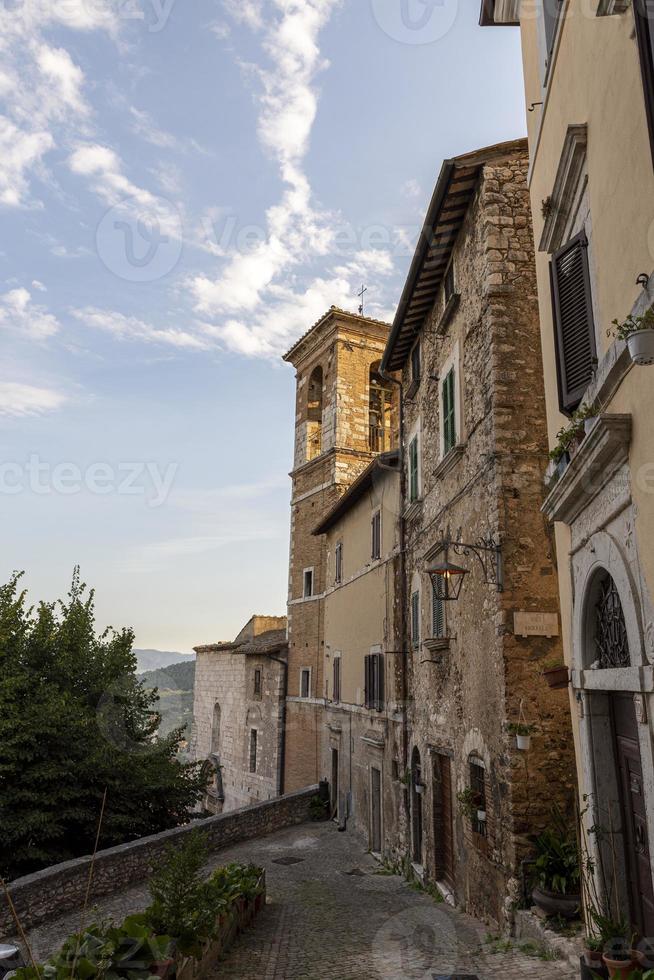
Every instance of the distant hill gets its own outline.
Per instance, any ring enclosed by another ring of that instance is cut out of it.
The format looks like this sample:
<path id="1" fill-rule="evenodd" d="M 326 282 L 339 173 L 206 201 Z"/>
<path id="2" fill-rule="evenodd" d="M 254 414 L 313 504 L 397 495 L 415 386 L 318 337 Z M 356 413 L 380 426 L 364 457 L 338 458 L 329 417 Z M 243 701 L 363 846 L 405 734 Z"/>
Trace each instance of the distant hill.
<path id="1" fill-rule="evenodd" d="M 175 728 L 186 727 L 188 736 L 192 722 L 195 669 L 195 660 L 186 656 L 183 661 L 174 663 L 162 668 L 141 673 L 138 678 L 150 689 L 157 688 L 159 693 L 157 708 L 162 718 L 159 732 L 163 737 Z"/>
<path id="2" fill-rule="evenodd" d="M 141 673 L 167 667 L 173 664 L 183 662 L 194 662 L 196 656 L 192 655 L 187 655 L 176 652 L 147 649 L 136 649 L 133 651 L 137 658 L 137 673 Z"/>

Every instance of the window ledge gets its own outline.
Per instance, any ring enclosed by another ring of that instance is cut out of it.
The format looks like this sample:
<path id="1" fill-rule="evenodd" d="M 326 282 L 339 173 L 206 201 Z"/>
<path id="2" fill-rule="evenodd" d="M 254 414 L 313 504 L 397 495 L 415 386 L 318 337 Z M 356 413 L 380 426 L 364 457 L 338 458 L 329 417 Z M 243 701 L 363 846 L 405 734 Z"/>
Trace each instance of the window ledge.
<path id="1" fill-rule="evenodd" d="M 443 335 L 446 331 L 448 326 L 453 316 L 460 305 L 461 295 L 460 293 L 453 293 L 445 307 L 436 328 L 436 334 Z"/>
<path id="2" fill-rule="evenodd" d="M 443 652 L 449 651 L 451 637 L 434 637 L 423 640 L 423 643 L 427 650 L 432 653 Z"/>
<path id="3" fill-rule="evenodd" d="M 422 497 L 410 503 L 403 513 L 403 518 L 408 521 L 413 521 L 422 514 L 423 502 Z"/>
<path id="4" fill-rule="evenodd" d="M 386 740 L 383 735 L 378 735 L 377 733 L 369 731 L 360 736 L 360 740 L 365 743 L 373 746 L 377 748 L 384 748 Z"/>
<path id="5" fill-rule="evenodd" d="M 599 416 L 594 426 L 586 436 L 577 452 L 560 478 L 548 495 L 541 509 L 548 519 L 571 525 L 588 505 L 601 491 L 624 463 L 628 461 L 632 427 L 631 414 L 607 414 Z"/>
<path id="6" fill-rule="evenodd" d="M 434 471 L 433 475 L 435 479 L 439 479 L 445 476 L 456 464 L 464 454 L 466 447 L 466 443 L 461 443 L 449 450 L 443 458 Z"/>

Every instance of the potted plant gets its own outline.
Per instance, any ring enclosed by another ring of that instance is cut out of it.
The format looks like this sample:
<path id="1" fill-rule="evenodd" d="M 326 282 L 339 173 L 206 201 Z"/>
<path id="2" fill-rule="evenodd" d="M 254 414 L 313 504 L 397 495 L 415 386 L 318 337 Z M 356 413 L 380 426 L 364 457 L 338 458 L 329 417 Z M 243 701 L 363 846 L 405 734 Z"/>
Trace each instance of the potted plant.
<path id="1" fill-rule="evenodd" d="M 517 723 L 510 723 L 508 726 L 508 732 L 516 737 L 516 746 L 519 751 L 528 751 L 531 746 L 531 737 L 535 726 L 522 722 Z"/>
<path id="2" fill-rule="evenodd" d="M 552 810 L 552 823 L 535 840 L 537 855 L 534 863 L 535 883 L 532 894 L 533 903 L 548 915 L 571 919 L 578 915 L 581 904 L 580 884 L 581 880 L 580 855 L 575 829 L 563 816 L 558 807 Z"/>
<path id="3" fill-rule="evenodd" d="M 614 335 L 617 339 L 626 341 L 632 362 L 636 365 L 649 365 L 654 364 L 654 310 L 651 306 L 640 316 L 629 315 L 622 323 L 616 319 L 613 322 L 614 330 L 609 330 L 609 335 Z"/>
<path id="4" fill-rule="evenodd" d="M 568 667 L 557 659 L 554 659 L 543 662 L 543 675 L 549 687 L 554 690 L 561 690 L 567 688 L 569 683 L 569 671 Z"/>
<path id="5" fill-rule="evenodd" d="M 593 426 L 598 414 L 598 409 L 594 403 L 589 403 L 576 410 L 572 415 L 570 423 L 566 426 L 560 429 L 557 435 L 557 444 L 548 456 L 554 464 L 555 468 L 552 479 L 559 479 L 580 447 L 586 435 Z"/>
<path id="6" fill-rule="evenodd" d="M 471 788 L 467 788 L 457 794 L 457 798 L 459 806 L 459 811 L 462 816 L 472 820 L 478 812 L 478 804 L 480 803 L 479 794 L 474 793 Z"/>
<path id="7" fill-rule="evenodd" d="M 603 942 L 600 936 L 594 935 L 586 935 L 583 940 L 583 954 L 586 965 L 592 968 L 602 968 L 602 958 Z"/>

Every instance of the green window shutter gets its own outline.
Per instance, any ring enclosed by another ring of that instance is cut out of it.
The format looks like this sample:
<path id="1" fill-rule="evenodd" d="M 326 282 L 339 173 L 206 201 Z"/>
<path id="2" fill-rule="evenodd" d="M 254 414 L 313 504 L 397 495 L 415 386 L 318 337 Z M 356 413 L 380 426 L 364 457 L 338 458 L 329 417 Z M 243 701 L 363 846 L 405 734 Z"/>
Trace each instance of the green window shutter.
<path id="1" fill-rule="evenodd" d="M 443 592 L 443 585 L 439 577 L 438 579 L 433 581 L 432 586 L 433 590 L 432 597 L 433 637 L 438 638 L 444 637 L 445 633 Z"/>
<path id="2" fill-rule="evenodd" d="M 410 501 L 413 502 L 418 499 L 419 490 L 418 483 L 418 441 L 416 436 L 409 445 L 409 493 Z"/>
<path id="3" fill-rule="evenodd" d="M 446 377 L 443 385 L 442 396 L 444 447 L 444 454 L 447 454 L 456 444 L 456 418 L 455 395 L 455 373 L 453 367 Z"/>
<path id="4" fill-rule="evenodd" d="M 414 647 L 419 645 L 420 639 L 420 599 L 419 592 L 414 592 L 411 597 L 411 631 L 412 643 Z"/>

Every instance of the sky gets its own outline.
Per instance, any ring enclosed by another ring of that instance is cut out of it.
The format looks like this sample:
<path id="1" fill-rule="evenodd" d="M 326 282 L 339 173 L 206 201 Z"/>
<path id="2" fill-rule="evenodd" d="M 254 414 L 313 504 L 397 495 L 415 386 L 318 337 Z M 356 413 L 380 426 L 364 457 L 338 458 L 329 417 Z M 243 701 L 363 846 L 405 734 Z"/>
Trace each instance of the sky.
<path id="1" fill-rule="evenodd" d="M 137 646 L 189 652 L 194 645 L 233 637 L 252 614 L 285 612 L 295 373 L 280 355 L 333 304 L 355 311 L 359 288 L 366 283 L 366 315 L 392 320 L 427 205 L 443 159 L 526 133 L 518 31 L 478 28 L 479 0 L 0 0 L 0 582 L 21 569 L 33 602 L 65 596 L 75 564 L 96 592 L 98 626 L 133 626 Z"/>

